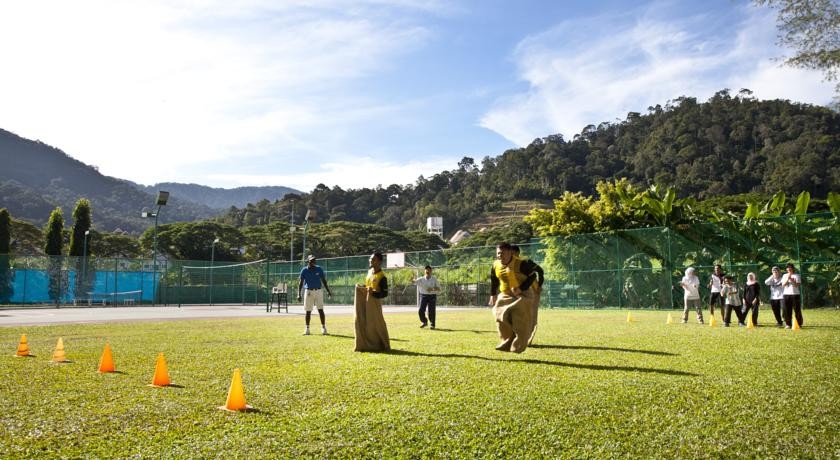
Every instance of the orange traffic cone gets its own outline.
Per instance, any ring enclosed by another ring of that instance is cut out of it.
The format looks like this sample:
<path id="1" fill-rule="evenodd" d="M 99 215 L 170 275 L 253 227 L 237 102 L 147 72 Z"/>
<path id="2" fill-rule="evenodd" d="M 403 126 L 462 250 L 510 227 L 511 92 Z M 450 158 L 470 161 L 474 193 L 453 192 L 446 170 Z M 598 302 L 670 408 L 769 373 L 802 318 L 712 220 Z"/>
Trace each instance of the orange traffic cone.
<path id="1" fill-rule="evenodd" d="M 15 357 L 27 357 L 31 356 L 27 341 L 26 334 L 22 334 L 18 347 Z"/>
<path id="2" fill-rule="evenodd" d="M 99 367 L 98 372 L 105 373 L 116 372 L 114 363 L 111 349 L 109 343 L 106 342 L 102 355 L 100 359 Z"/>
<path id="3" fill-rule="evenodd" d="M 753 320 L 752 315 L 750 315 L 748 316 L 747 329 L 753 329 L 756 327 Z"/>
<path id="4" fill-rule="evenodd" d="M 65 363 L 70 362 L 66 357 L 64 348 L 63 339 L 59 338 L 52 356 L 52 361 L 56 363 Z"/>
<path id="5" fill-rule="evenodd" d="M 162 387 L 171 385 L 171 381 L 168 372 L 166 361 L 164 356 L 162 352 L 160 352 L 157 358 L 153 380 L 150 386 L 157 387 Z"/>
<path id="6" fill-rule="evenodd" d="M 794 315 L 792 330 L 801 330 L 801 327 L 796 317 Z"/>
<path id="7" fill-rule="evenodd" d="M 626 323 L 630 323 L 634 321 L 632 317 L 630 312 L 628 312 Z"/>
<path id="8" fill-rule="evenodd" d="M 711 318 L 709 323 L 710 327 L 716 327 L 717 325 L 717 323 L 714 315 L 712 313 Z"/>
<path id="9" fill-rule="evenodd" d="M 671 313 L 668 313 L 667 320 L 666 319 L 666 324 L 673 324 L 673 319 Z"/>
<path id="10" fill-rule="evenodd" d="M 246 404 L 243 386 L 242 385 L 240 370 L 235 368 L 227 399 L 226 404 L 218 408 L 229 411 L 246 411 L 252 408 Z"/>

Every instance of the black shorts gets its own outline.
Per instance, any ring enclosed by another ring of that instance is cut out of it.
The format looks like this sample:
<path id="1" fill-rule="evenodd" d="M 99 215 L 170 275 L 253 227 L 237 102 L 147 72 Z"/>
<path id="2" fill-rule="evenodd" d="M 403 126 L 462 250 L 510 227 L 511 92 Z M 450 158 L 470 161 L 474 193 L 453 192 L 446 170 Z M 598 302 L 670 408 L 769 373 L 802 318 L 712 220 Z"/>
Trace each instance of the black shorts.
<path id="1" fill-rule="evenodd" d="M 720 294 L 719 292 L 712 292 L 711 295 L 710 300 L 710 304 L 714 305 L 715 304 L 719 305 L 722 307 L 724 305 L 723 298 Z"/>

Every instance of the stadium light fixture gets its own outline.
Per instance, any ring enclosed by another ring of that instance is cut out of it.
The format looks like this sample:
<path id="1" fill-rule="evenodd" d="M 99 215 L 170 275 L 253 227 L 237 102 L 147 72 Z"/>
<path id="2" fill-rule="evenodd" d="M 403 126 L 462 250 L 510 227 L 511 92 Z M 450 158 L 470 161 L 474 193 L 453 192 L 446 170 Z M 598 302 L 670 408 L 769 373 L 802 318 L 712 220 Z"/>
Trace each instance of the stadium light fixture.
<path id="1" fill-rule="evenodd" d="M 313 220 L 316 216 L 318 212 L 314 209 L 308 209 L 305 215 L 304 220 L 303 236 L 302 257 L 302 262 L 306 263 L 305 262 L 306 256 L 307 256 L 306 251 L 306 244 L 308 227 L 311 220 Z"/>
<path id="2" fill-rule="evenodd" d="M 158 217 L 162 206 L 167 204 L 170 193 L 166 191 L 159 191 L 156 198 L 156 202 L 157 210 L 153 212 L 149 211 L 144 211 L 141 213 L 141 217 L 146 218 L 155 218 L 154 231 L 153 254 L 153 287 L 152 306 L 156 305 L 157 301 L 157 253 L 158 249 L 157 242 L 157 237 Z"/>

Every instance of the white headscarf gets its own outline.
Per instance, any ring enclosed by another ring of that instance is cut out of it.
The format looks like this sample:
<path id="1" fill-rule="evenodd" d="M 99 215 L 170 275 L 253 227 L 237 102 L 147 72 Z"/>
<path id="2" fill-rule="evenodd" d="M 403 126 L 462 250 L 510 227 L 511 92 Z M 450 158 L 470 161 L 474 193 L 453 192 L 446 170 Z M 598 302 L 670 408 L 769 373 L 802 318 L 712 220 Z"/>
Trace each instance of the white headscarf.
<path id="1" fill-rule="evenodd" d="M 699 281 L 695 275 L 695 269 L 692 267 L 688 267 L 686 270 L 684 277 L 682 278 L 682 282 L 686 284 L 691 284 L 692 282 L 699 283 Z"/>
<path id="2" fill-rule="evenodd" d="M 756 279 L 756 275 L 754 273 L 750 272 L 747 276 L 747 280 L 746 284 L 748 285 L 752 285 L 757 283 Z"/>

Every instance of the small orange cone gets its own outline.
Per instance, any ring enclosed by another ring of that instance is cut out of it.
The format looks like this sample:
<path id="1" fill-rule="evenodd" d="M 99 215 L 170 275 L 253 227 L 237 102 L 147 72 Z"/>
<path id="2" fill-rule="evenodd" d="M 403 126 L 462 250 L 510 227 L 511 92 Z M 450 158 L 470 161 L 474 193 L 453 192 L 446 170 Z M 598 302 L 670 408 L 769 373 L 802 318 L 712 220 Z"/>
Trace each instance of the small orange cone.
<path id="1" fill-rule="evenodd" d="M 66 357 L 64 348 L 63 339 L 59 338 L 52 356 L 52 361 L 56 363 L 66 363 L 70 361 Z"/>
<path id="2" fill-rule="evenodd" d="M 628 323 L 632 323 L 634 321 L 632 317 L 630 312 L 628 312 L 627 318 L 626 322 Z"/>
<path id="3" fill-rule="evenodd" d="M 792 330 L 801 330 L 801 327 L 796 317 L 794 315 Z"/>
<path id="4" fill-rule="evenodd" d="M 102 355 L 100 359 L 99 367 L 98 372 L 103 373 L 110 373 L 116 371 L 114 363 L 111 349 L 109 343 L 106 342 Z"/>
<path id="5" fill-rule="evenodd" d="M 157 358 L 153 380 L 150 386 L 157 387 L 163 387 L 171 385 L 171 381 L 168 372 L 166 361 L 163 353 L 161 351 Z"/>
<path id="6" fill-rule="evenodd" d="M 246 411 L 252 408 L 246 404 L 243 386 L 242 385 L 240 370 L 237 367 L 234 371 L 232 380 L 227 398 L 226 404 L 218 408 L 229 411 Z"/>
<path id="7" fill-rule="evenodd" d="M 747 329 L 753 329 L 756 327 L 752 318 L 752 314 L 748 316 Z"/>
<path id="8" fill-rule="evenodd" d="M 15 356 L 20 357 L 30 357 L 30 350 L 28 346 L 27 337 L 26 339 L 26 334 L 22 334 L 18 347 L 17 351 Z"/>
<path id="9" fill-rule="evenodd" d="M 673 319 L 671 313 L 668 313 L 667 320 L 666 319 L 666 324 L 673 324 Z"/>
<path id="10" fill-rule="evenodd" d="M 715 316 L 713 315 L 711 315 L 710 324 L 709 322 L 710 327 L 716 327 L 717 325 L 717 321 L 716 323 Z"/>

